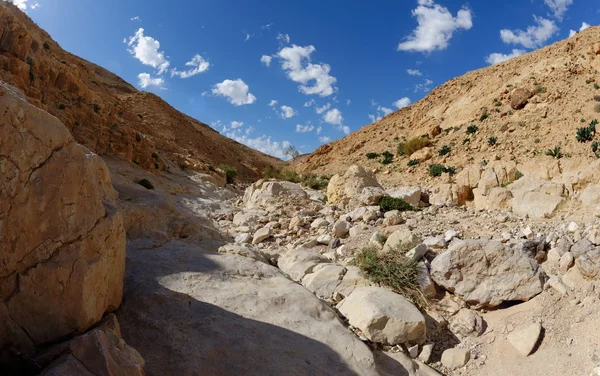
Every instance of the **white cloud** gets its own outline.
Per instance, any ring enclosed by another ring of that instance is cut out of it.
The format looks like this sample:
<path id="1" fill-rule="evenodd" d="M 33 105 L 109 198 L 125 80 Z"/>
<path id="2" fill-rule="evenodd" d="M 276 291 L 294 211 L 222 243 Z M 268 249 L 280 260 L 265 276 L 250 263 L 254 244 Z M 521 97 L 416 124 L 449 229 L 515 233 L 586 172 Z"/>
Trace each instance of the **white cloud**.
<path id="1" fill-rule="evenodd" d="M 305 133 L 310 132 L 314 130 L 314 126 L 310 124 L 305 125 L 297 124 L 296 127 L 296 132 L 301 133 Z"/>
<path id="2" fill-rule="evenodd" d="M 208 70 L 211 64 L 200 55 L 196 54 L 192 59 L 192 60 L 186 63 L 186 66 L 194 68 L 184 71 L 178 71 L 177 69 L 173 69 L 171 72 L 172 77 L 176 75 L 183 79 L 191 77 Z"/>
<path id="3" fill-rule="evenodd" d="M 341 125 L 343 121 L 343 117 L 341 112 L 337 109 L 333 109 L 328 111 L 327 112 L 323 117 L 323 120 L 327 123 L 335 125 Z"/>
<path id="4" fill-rule="evenodd" d="M 500 33 L 502 41 L 507 44 L 519 44 L 526 48 L 536 48 L 541 46 L 557 32 L 558 28 L 553 21 L 540 17 L 534 16 L 536 26 L 529 26 L 526 31 L 520 30 L 521 29 L 513 31 L 506 29 L 501 30 Z"/>
<path id="5" fill-rule="evenodd" d="M 268 105 L 271 107 L 275 107 L 273 106 L 277 105 L 278 101 L 276 100 L 271 100 Z"/>
<path id="6" fill-rule="evenodd" d="M 312 99 L 310 100 L 306 102 L 305 102 L 303 106 L 305 107 L 309 107 L 315 105 L 316 105 L 316 103 L 314 99 Z"/>
<path id="7" fill-rule="evenodd" d="M 273 23 L 268 23 L 270 24 L 262 25 L 261 28 L 263 30 L 270 30 L 270 29 L 273 25 Z"/>
<path id="8" fill-rule="evenodd" d="M 233 121 L 231 123 L 231 127 L 232 129 L 236 129 L 242 127 L 244 123 L 243 122 Z"/>
<path id="9" fill-rule="evenodd" d="M 321 107 L 317 107 L 315 110 L 317 114 L 321 114 L 330 108 L 330 103 L 327 103 Z"/>
<path id="10" fill-rule="evenodd" d="M 130 19 L 132 21 L 141 21 L 141 18 L 139 16 L 135 16 Z"/>
<path id="11" fill-rule="evenodd" d="M 308 95 L 313 94 L 317 94 L 323 97 L 331 95 L 338 89 L 333 86 L 336 83 L 337 79 L 329 74 L 331 69 L 329 65 L 324 63 L 316 64 L 311 63 L 311 54 L 316 51 L 313 45 L 304 47 L 293 45 L 290 47 L 286 47 L 280 50 L 277 55 L 282 61 L 282 69 L 287 72 L 288 78 L 295 82 L 300 83 L 299 91 Z M 312 87 L 308 84 L 314 81 Z"/>
<path id="12" fill-rule="evenodd" d="M 404 97 L 394 102 L 393 105 L 400 109 L 407 107 L 412 103 L 410 99 L 408 97 Z"/>
<path id="13" fill-rule="evenodd" d="M 284 44 L 289 44 L 290 42 L 290 37 L 288 34 L 284 34 L 278 33 L 276 37 L 277 40 Z"/>
<path id="14" fill-rule="evenodd" d="M 291 118 L 297 114 L 297 113 L 293 108 L 284 105 L 280 107 L 281 111 L 280 115 L 283 119 L 287 119 Z"/>
<path id="15" fill-rule="evenodd" d="M 429 79 L 425 79 L 424 83 L 420 84 L 417 84 L 416 83 L 414 92 L 420 92 L 418 91 L 428 92 L 431 90 L 431 86 L 433 83 L 433 81 Z"/>
<path id="16" fill-rule="evenodd" d="M 412 76 L 422 76 L 422 74 L 419 70 L 413 69 L 407 69 L 407 73 Z"/>
<path id="17" fill-rule="evenodd" d="M 351 104 L 351 100 L 349 99 L 347 99 L 346 102 L 347 105 L 350 105 Z"/>
<path id="18" fill-rule="evenodd" d="M 270 136 L 263 135 L 255 138 L 249 138 L 247 134 L 241 135 L 235 132 L 232 132 L 224 134 L 228 137 L 236 141 L 262 152 L 284 160 L 289 159 L 289 156 L 284 154 L 284 149 L 290 146 L 292 144 L 288 141 L 273 141 Z"/>
<path id="19" fill-rule="evenodd" d="M 369 114 L 368 116 L 371 122 L 375 122 L 382 119 L 382 117 L 379 117 L 373 114 Z"/>
<path id="20" fill-rule="evenodd" d="M 142 88 L 146 88 L 154 86 L 155 87 L 163 89 L 164 81 L 164 79 L 159 77 L 153 78 L 150 74 L 146 73 L 142 73 L 138 75 L 139 82 L 139 86 Z"/>
<path id="21" fill-rule="evenodd" d="M 554 15 L 557 19 L 562 20 L 563 17 L 569 6 L 573 4 L 573 0 L 544 0 L 545 4 L 550 8 Z"/>
<path id="22" fill-rule="evenodd" d="M 486 57 L 485 61 L 490 65 L 494 65 L 522 55 L 526 53 L 526 50 L 518 49 L 514 49 L 513 48 L 512 53 L 509 54 L 493 53 Z"/>
<path id="23" fill-rule="evenodd" d="M 379 111 L 383 112 L 384 116 L 386 116 L 393 112 L 393 109 L 387 108 L 388 107 L 379 106 L 378 109 Z"/>
<path id="24" fill-rule="evenodd" d="M 248 126 L 245 131 L 245 134 L 248 135 L 252 133 L 255 129 L 253 126 Z"/>
<path id="25" fill-rule="evenodd" d="M 586 23 L 587 22 L 583 22 L 581 28 L 580 26 L 579 32 L 580 32 L 586 29 L 591 27 L 591 25 Z M 570 30 L 569 37 L 573 37 L 576 33 L 577 35 L 577 31 L 573 30 Z"/>
<path id="26" fill-rule="evenodd" d="M 251 104 L 255 102 L 256 98 L 253 94 L 249 93 L 249 88 L 247 84 L 241 79 L 232 80 L 226 79 L 222 83 L 218 83 L 213 86 L 212 93 L 215 95 L 222 96 L 227 98 L 229 102 L 236 106 Z"/>
<path id="27" fill-rule="evenodd" d="M 350 134 L 350 128 L 348 126 L 340 125 L 335 128 L 343 132 L 347 135 Z"/>
<path id="28" fill-rule="evenodd" d="M 407 37 L 405 42 L 398 43 L 398 51 L 429 52 L 446 49 L 454 32 L 460 29 L 469 30 L 472 26 L 472 18 L 471 11 L 465 7 L 458 11 L 456 17 L 445 7 L 435 4 L 433 0 L 418 0 L 418 7 L 412 11 L 412 15 L 417 18 L 418 25 L 411 35 Z"/>
<path id="29" fill-rule="evenodd" d="M 127 45 L 131 48 L 128 51 L 143 64 L 150 66 L 158 70 L 158 75 L 163 73 L 169 68 L 170 63 L 161 50 L 159 52 L 160 44 L 156 39 L 144 35 L 144 28 L 139 28 L 135 35 L 129 38 Z"/>
<path id="30" fill-rule="evenodd" d="M 330 137 L 324 136 L 320 137 L 319 136 L 319 141 L 322 143 L 327 143 L 331 141 Z"/>
<path id="31" fill-rule="evenodd" d="M 260 59 L 263 64 L 264 64 L 268 67 L 270 66 L 272 59 L 272 57 L 268 55 L 262 55 L 261 59 Z"/>
<path id="32" fill-rule="evenodd" d="M 249 34 L 247 33 L 245 37 L 244 41 L 247 41 L 253 37 L 254 37 L 254 34 Z"/>
<path id="33" fill-rule="evenodd" d="M 28 9 L 28 0 L 6 0 L 10 3 L 12 3 L 16 6 L 21 10 L 24 11 Z M 36 3 L 32 5 L 31 8 L 34 9 L 40 5 Z"/>
<path id="34" fill-rule="evenodd" d="M 320 126 L 318 126 L 316 130 L 316 134 L 319 135 L 322 131 L 322 127 Z"/>

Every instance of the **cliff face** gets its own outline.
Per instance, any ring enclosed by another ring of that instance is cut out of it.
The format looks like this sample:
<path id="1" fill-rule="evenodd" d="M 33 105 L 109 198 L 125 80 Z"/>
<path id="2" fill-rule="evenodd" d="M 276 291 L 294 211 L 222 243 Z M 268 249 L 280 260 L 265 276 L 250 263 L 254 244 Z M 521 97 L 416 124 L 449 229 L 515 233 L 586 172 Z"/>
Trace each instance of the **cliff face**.
<path id="1" fill-rule="evenodd" d="M 69 129 L 76 141 L 101 155 L 113 155 L 131 161 L 148 170 L 182 169 L 207 170 L 222 163 L 236 167 L 240 180 L 252 180 L 260 176 L 265 166 L 281 163 L 281 161 L 240 144 L 221 135 L 208 126 L 179 112 L 155 95 L 139 91 L 111 72 L 65 51 L 44 31 L 13 5 L 0 1 L 0 79 L 20 89 L 28 98 L 29 102 L 59 118 Z"/>

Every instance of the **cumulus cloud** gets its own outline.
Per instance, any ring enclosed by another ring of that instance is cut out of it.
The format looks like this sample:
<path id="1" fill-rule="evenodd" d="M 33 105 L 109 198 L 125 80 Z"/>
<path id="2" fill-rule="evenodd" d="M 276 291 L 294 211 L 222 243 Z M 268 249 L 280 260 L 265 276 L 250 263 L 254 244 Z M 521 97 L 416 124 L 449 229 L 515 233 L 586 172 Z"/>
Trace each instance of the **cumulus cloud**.
<path id="1" fill-rule="evenodd" d="M 348 126 L 340 125 L 335 128 L 341 131 L 346 135 L 350 134 L 350 128 Z"/>
<path id="2" fill-rule="evenodd" d="M 416 83 L 414 92 L 418 92 L 420 91 L 424 92 L 428 92 L 431 90 L 431 86 L 433 83 L 433 81 L 429 79 L 425 79 L 425 81 L 424 82 L 420 84 L 417 84 Z"/>
<path id="3" fill-rule="evenodd" d="M 35 9 L 40 6 L 38 2 L 34 2 L 33 4 L 29 5 L 28 4 L 28 0 L 4 0 L 10 2 L 8 3 L 12 3 L 20 9 L 20 10 L 25 11 L 29 8 L 34 9 Z"/>
<path id="4" fill-rule="evenodd" d="M 326 136 L 321 136 L 323 137 L 319 137 L 319 141 L 322 143 L 327 143 L 331 141 L 331 138 Z"/>
<path id="5" fill-rule="evenodd" d="M 323 121 L 330 124 L 337 125 L 341 125 L 343 121 L 343 117 L 341 112 L 337 109 L 333 109 L 328 111 L 327 112 L 323 117 Z"/>
<path id="6" fill-rule="evenodd" d="M 319 125 L 316 129 L 316 134 L 319 135 L 322 131 L 322 127 L 320 126 Z"/>
<path id="7" fill-rule="evenodd" d="M 149 36 L 144 35 L 144 28 L 139 28 L 134 36 L 130 37 L 127 44 L 130 48 L 128 49 L 129 53 L 139 60 L 142 64 L 150 66 L 158 70 L 158 75 L 163 73 L 169 68 L 170 64 L 163 51 L 159 51 L 160 47 L 159 41 Z"/>
<path id="8" fill-rule="evenodd" d="M 426 52 L 425 53 L 437 50 L 443 50 L 447 48 L 454 32 L 460 29 L 468 30 L 473 27 L 471 11 L 465 7 L 458 11 L 456 17 L 445 7 L 435 4 L 433 0 L 418 0 L 418 7 L 412 11 L 412 15 L 417 18 L 418 26 L 404 42 L 399 43 L 398 47 L 398 51 Z"/>
<path id="9" fill-rule="evenodd" d="M 268 67 L 270 66 L 272 59 L 272 57 L 268 55 L 262 55 L 261 60 L 261 62 L 267 66 Z"/>
<path id="10" fill-rule="evenodd" d="M 261 28 L 263 30 L 270 30 L 270 29 L 273 25 L 273 23 L 268 23 L 270 24 L 262 25 Z"/>
<path id="11" fill-rule="evenodd" d="M 544 0 L 545 4 L 550 8 L 554 15 L 557 19 L 562 20 L 564 15 L 566 12 L 569 6 L 573 4 L 573 0 Z"/>
<path id="12" fill-rule="evenodd" d="M 275 107 L 273 106 L 277 105 L 278 101 L 276 100 L 271 100 L 268 105 L 271 107 Z"/>
<path id="13" fill-rule="evenodd" d="M 247 84 L 239 78 L 235 80 L 231 80 L 227 79 L 220 83 L 218 83 L 213 86 L 212 93 L 215 95 L 226 97 L 229 102 L 236 106 L 251 104 L 255 102 L 256 98 L 253 94 L 249 93 L 249 88 Z"/>
<path id="14" fill-rule="evenodd" d="M 288 141 L 273 141 L 270 136 L 263 135 L 255 138 L 251 138 L 246 134 L 241 134 L 237 132 L 224 133 L 226 136 L 238 142 L 265 153 L 284 160 L 290 159 L 283 151 L 292 144 Z"/>
<path id="15" fill-rule="evenodd" d="M 514 49 L 513 48 L 512 53 L 509 54 L 493 53 L 486 57 L 485 61 L 490 65 L 494 65 L 522 55 L 526 53 L 526 51 L 521 49 Z"/>
<path id="16" fill-rule="evenodd" d="M 289 44 L 290 42 L 290 36 L 287 34 L 278 33 L 276 37 L 277 40 L 281 42 L 279 43 L 285 44 Z"/>
<path id="17" fill-rule="evenodd" d="M 243 122 L 233 121 L 231 123 L 231 127 L 232 129 L 236 129 L 241 127 L 245 124 Z"/>
<path id="18" fill-rule="evenodd" d="M 591 27 L 591 25 L 586 23 L 587 22 L 583 22 L 581 27 L 580 27 L 578 31 L 580 32 L 586 29 Z M 577 31 L 573 30 L 570 30 L 569 37 L 573 37 L 576 33 L 577 35 Z"/>
<path id="19" fill-rule="evenodd" d="M 152 77 L 150 74 L 146 73 L 142 73 L 138 75 L 139 82 L 139 86 L 142 88 L 154 87 L 162 89 L 164 88 L 164 79 L 159 77 Z"/>
<path id="20" fill-rule="evenodd" d="M 301 133 L 305 133 L 310 132 L 314 130 L 314 126 L 310 124 L 305 125 L 297 124 L 296 127 L 296 132 Z"/>
<path id="21" fill-rule="evenodd" d="M 317 107 L 315 110 L 317 114 L 321 114 L 330 108 L 330 103 L 327 103 L 321 107 Z"/>
<path id="22" fill-rule="evenodd" d="M 132 21 L 141 21 L 141 18 L 139 16 L 135 16 L 130 19 Z"/>
<path id="23" fill-rule="evenodd" d="M 408 97 L 404 97 L 394 102 L 393 105 L 400 109 L 407 107 L 412 103 L 410 99 Z"/>
<path id="24" fill-rule="evenodd" d="M 419 70 L 413 69 L 407 69 L 407 73 L 412 76 L 422 76 L 422 74 Z"/>
<path id="25" fill-rule="evenodd" d="M 521 30 L 512 30 L 504 29 L 500 31 L 502 41 L 507 44 L 519 44 L 526 48 L 535 48 L 540 47 L 559 30 L 554 21 L 540 17 L 534 16 L 534 20 L 536 25 L 528 27 L 525 31 Z"/>
<path id="26" fill-rule="evenodd" d="M 186 67 L 187 66 L 192 68 L 185 71 L 179 71 L 176 69 L 171 70 L 171 76 L 178 76 L 183 79 L 191 77 L 208 70 L 211 64 L 200 55 L 196 54 L 192 59 L 192 60 L 186 63 Z"/>
<path id="27" fill-rule="evenodd" d="M 292 108 L 288 106 L 284 105 L 280 107 L 281 111 L 280 115 L 283 119 L 287 119 L 291 118 L 297 114 L 297 112 Z"/>
<path id="28" fill-rule="evenodd" d="M 306 102 L 305 102 L 303 106 L 306 107 L 310 107 L 314 105 L 316 105 L 316 103 L 314 99 L 312 99 L 310 100 Z"/>
<path id="29" fill-rule="evenodd" d="M 338 89 L 333 86 L 338 79 L 330 75 L 331 66 L 323 63 L 315 64 L 311 63 L 311 54 L 317 50 L 312 45 L 304 47 L 293 45 L 282 49 L 276 54 L 282 60 L 282 69 L 287 72 L 288 78 L 295 82 L 300 83 L 299 91 L 308 95 L 317 94 L 323 97 L 330 96 Z"/>

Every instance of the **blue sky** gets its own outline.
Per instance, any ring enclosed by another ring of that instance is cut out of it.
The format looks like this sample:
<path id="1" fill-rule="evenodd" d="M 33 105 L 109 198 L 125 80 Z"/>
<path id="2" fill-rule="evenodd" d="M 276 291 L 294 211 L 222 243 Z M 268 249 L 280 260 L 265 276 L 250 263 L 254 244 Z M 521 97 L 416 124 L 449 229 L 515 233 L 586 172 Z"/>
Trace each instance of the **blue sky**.
<path id="1" fill-rule="evenodd" d="M 595 0 L 506 0 L 502 1 L 422 0 L 371 1 L 275 0 L 248 1 L 240 0 L 145 0 L 10 0 L 22 8 L 66 50 L 111 70 L 138 88 L 156 93 L 177 109 L 212 126 L 223 134 L 275 156 L 284 157 L 282 149 L 291 144 L 304 153 L 368 124 L 391 111 L 419 100 L 433 88 L 456 76 L 564 39 L 584 27 L 600 24 L 600 4 Z"/>

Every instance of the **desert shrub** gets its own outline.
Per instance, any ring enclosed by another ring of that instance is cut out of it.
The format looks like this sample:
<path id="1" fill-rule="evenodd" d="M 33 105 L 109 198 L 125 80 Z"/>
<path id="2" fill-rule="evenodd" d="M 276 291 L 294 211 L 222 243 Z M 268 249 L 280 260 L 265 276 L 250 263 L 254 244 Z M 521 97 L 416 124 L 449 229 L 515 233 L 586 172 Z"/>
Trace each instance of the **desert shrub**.
<path id="1" fill-rule="evenodd" d="M 576 137 L 577 141 L 582 142 L 587 142 L 592 140 L 594 135 L 594 130 L 590 127 L 582 127 L 577 129 Z M 595 126 L 594 129 L 595 131 Z"/>
<path id="2" fill-rule="evenodd" d="M 142 114 L 138 114 L 136 115 L 139 119 L 143 119 L 143 115 Z"/>
<path id="3" fill-rule="evenodd" d="M 486 112 L 482 114 L 479 120 L 481 122 L 482 122 L 488 118 L 489 116 L 490 115 Z"/>
<path id="4" fill-rule="evenodd" d="M 534 141 L 534 143 L 538 144 L 539 143 L 542 141 L 538 138 L 537 137 Z"/>
<path id="5" fill-rule="evenodd" d="M 456 168 L 452 166 L 448 166 L 447 168 L 446 166 L 446 171 L 444 172 L 447 172 L 450 176 L 451 174 L 451 176 L 456 174 Z"/>
<path id="6" fill-rule="evenodd" d="M 58 109 L 60 110 L 64 110 L 66 107 L 66 105 L 62 103 L 60 105 L 59 103 Z"/>
<path id="7" fill-rule="evenodd" d="M 521 172 L 517 170 L 515 174 L 515 180 L 518 180 L 524 176 Z"/>
<path id="8" fill-rule="evenodd" d="M 426 300 L 420 290 L 418 281 L 419 271 L 418 263 L 404 256 L 403 251 L 397 247 L 386 252 L 379 252 L 376 247 L 365 247 L 358 252 L 355 256 L 354 263 L 362 272 L 365 276 L 375 283 L 389 288 L 410 300 L 419 307 L 426 306 Z"/>
<path id="9" fill-rule="evenodd" d="M 597 152 L 600 145 L 597 141 L 594 141 L 591 146 L 593 152 L 595 153 Z"/>
<path id="10" fill-rule="evenodd" d="M 226 182 L 231 185 L 234 181 L 234 179 L 237 174 L 237 170 L 235 167 L 224 164 L 220 164 L 219 168 L 225 172 L 226 178 Z"/>
<path id="11" fill-rule="evenodd" d="M 444 156 L 450 153 L 452 149 L 451 148 L 450 146 L 446 145 L 444 145 L 438 152 L 439 156 Z"/>
<path id="12" fill-rule="evenodd" d="M 462 142 L 463 146 L 464 145 L 470 142 L 470 139 L 469 138 L 465 138 Z"/>
<path id="13" fill-rule="evenodd" d="M 431 145 L 431 141 L 425 137 L 415 137 L 399 144 L 398 147 L 397 154 L 400 156 L 404 155 L 409 156 L 415 152 Z"/>
<path id="14" fill-rule="evenodd" d="M 386 151 L 382 153 L 383 158 L 380 162 L 380 163 L 385 165 L 390 164 L 394 161 L 393 160 L 394 155 L 388 151 Z"/>
<path id="15" fill-rule="evenodd" d="M 280 179 L 281 175 L 281 170 L 274 166 L 268 165 L 263 170 L 263 178 L 268 179 Z"/>
<path id="16" fill-rule="evenodd" d="M 403 212 L 406 211 L 415 211 L 416 209 L 402 198 L 395 198 L 388 196 L 384 196 L 381 200 L 379 204 L 381 211 L 385 213 L 389 211 L 396 210 Z"/>
<path id="17" fill-rule="evenodd" d="M 497 141 L 497 138 L 494 136 L 492 136 L 488 138 L 488 145 L 492 146 L 496 145 Z"/>
<path id="18" fill-rule="evenodd" d="M 302 176 L 300 175 L 296 172 L 292 170 L 286 169 L 281 170 L 281 175 L 280 180 L 283 180 L 295 183 L 300 183 L 302 180 Z"/>
<path id="19" fill-rule="evenodd" d="M 329 182 L 329 178 L 325 176 L 317 177 L 316 175 L 312 174 L 307 174 L 303 176 L 302 177 L 302 184 L 312 189 L 319 190 L 323 189 L 327 187 Z"/>
<path id="20" fill-rule="evenodd" d="M 380 155 L 380 154 L 372 152 L 370 152 L 366 154 L 366 158 L 369 159 L 375 159 L 379 157 Z"/>
<path id="21" fill-rule="evenodd" d="M 478 131 L 478 127 L 476 125 L 472 124 L 467 127 L 467 134 L 474 134 Z"/>
<path id="22" fill-rule="evenodd" d="M 545 153 L 545 155 L 558 159 L 562 158 L 563 156 L 561 149 L 559 146 L 556 146 L 552 149 L 548 149 Z"/>
<path id="23" fill-rule="evenodd" d="M 50 46 L 49 41 L 48 43 L 47 41 L 43 43 L 43 47 L 45 50 L 49 50 L 50 48 Z"/>
<path id="24" fill-rule="evenodd" d="M 440 164 L 431 164 L 428 169 L 429 173 L 430 176 L 434 177 L 438 177 L 442 175 L 445 171 L 446 170 L 445 166 L 444 166 Z"/>
<path id="25" fill-rule="evenodd" d="M 408 167 L 415 167 L 419 165 L 420 164 L 419 160 L 412 159 L 408 161 Z"/>
<path id="26" fill-rule="evenodd" d="M 147 179 L 145 178 L 140 180 L 136 183 L 138 184 L 149 190 L 153 190 L 154 188 L 153 184 Z"/>
<path id="27" fill-rule="evenodd" d="M 600 89 L 600 85 L 598 83 L 594 83 L 594 85 L 593 85 L 596 90 L 599 90 Z"/>
<path id="28" fill-rule="evenodd" d="M 159 154 L 157 152 L 153 152 L 152 154 L 152 158 L 156 160 L 159 159 Z"/>

